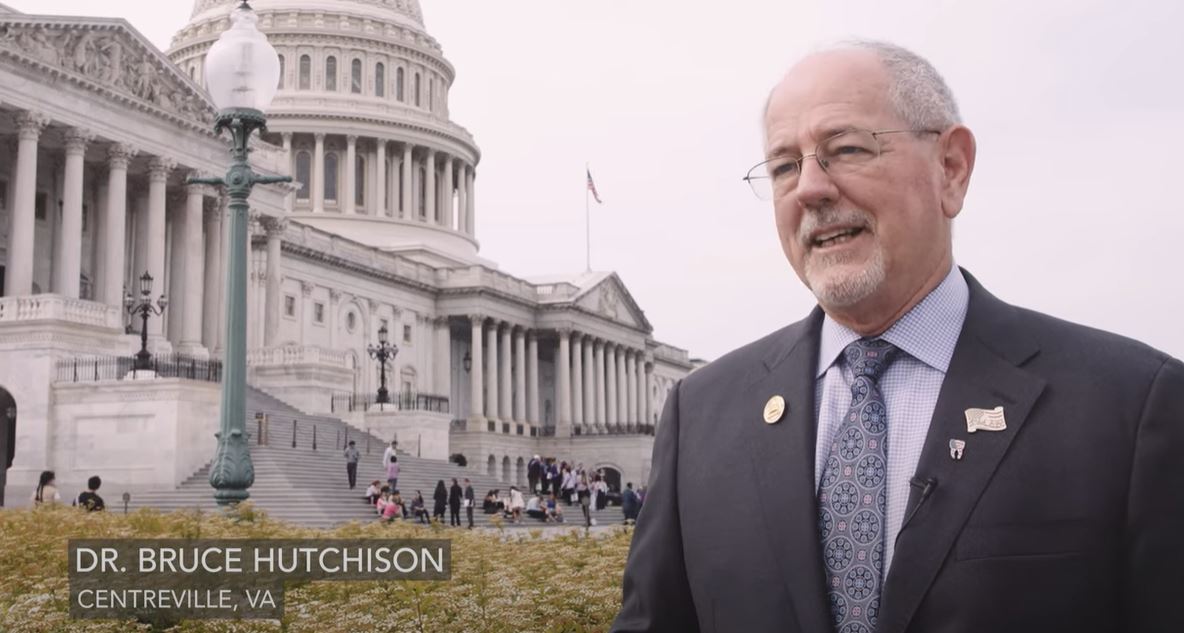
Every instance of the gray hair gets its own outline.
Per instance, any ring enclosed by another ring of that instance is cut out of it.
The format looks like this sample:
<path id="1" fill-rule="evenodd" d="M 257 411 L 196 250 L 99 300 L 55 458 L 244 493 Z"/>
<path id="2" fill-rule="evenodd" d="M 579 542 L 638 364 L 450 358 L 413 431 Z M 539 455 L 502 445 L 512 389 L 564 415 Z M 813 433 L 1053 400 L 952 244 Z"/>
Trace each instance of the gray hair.
<path id="1" fill-rule="evenodd" d="M 871 51 L 876 54 L 888 72 L 890 79 L 889 98 L 897 112 L 904 120 L 916 129 L 942 129 L 961 122 L 958 106 L 950 89 L 936 69 L 928 60 L 901 46 L 887 42 L 870 40 L 853 40 L 841 44 L 838 48 L 853 48 Z"/>
<path id="2" fill-rule="evenodd" d="M 884 66 L 889 76 L 889 99 L 894 109 L 901 118 L 914 129 L 932 129 L 943 130 L 949 126 L 961 123 L 958 107 L 953 95 L 945 81 L 929 61 L 904 47 L 883 41 L 857 39 L 845 41 L 814 51 L 821 52 L 850 49 L 866 50 L 874 53 Z M 765 109 L 767 113 L 769 100 Z"/>

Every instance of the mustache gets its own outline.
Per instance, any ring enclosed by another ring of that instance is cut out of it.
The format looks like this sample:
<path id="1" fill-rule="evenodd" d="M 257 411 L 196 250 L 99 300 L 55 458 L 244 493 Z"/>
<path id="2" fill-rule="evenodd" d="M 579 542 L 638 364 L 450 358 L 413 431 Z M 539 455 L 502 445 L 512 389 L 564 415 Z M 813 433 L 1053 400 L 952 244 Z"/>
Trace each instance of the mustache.
<path id="1" fill-rule="evenodd" d="M 841 209 L 831 206 L 808 210 L 803 216 L 797 232 L 797 238 L 802 248 L 809 248 L 812 244 L 813 236 L 822 230 L 838 226 L 850 226 L 859 227 L 870 230 L 873 224 L 873 218 L 869 213 L 856 209 Z"/>

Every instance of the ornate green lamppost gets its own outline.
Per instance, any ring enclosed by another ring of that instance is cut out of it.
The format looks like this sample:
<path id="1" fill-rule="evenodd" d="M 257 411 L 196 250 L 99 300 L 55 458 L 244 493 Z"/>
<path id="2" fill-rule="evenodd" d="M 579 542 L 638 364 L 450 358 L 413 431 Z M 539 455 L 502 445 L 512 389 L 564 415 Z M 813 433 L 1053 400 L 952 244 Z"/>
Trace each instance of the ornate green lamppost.
<path id="1" fill-rule="evenodd" d="M 266 120 L 263 110 L 269 106 L 277 91 L 280 72 L 278 54 L 257 27 L 257 16 L 245 0 L 231 14 L 231 25 L 210 48 L 205 59 L 205 77 L 208 91 L 218 111 L 214 132 L 230 131 L 233 143 L 231 150 L 232 164 L 224 178 L 190 178 L 190 184 L 225 185 L 229 200 L 230 221 L 229 225 L 226 290 L 226 328 L 220 423 L 217 451 L 209 477 L 217 503 L 224 505 L 240 502 L 250 497 L 247 489 L 255 482 L 245 429 L 246 351 L 246 253 L 248 234 L 249 196 L 254 185 L 290 182 L 292 178 L 257 175 L 248 164 L 249 139 L 255 131 L 266 132 Z"/>

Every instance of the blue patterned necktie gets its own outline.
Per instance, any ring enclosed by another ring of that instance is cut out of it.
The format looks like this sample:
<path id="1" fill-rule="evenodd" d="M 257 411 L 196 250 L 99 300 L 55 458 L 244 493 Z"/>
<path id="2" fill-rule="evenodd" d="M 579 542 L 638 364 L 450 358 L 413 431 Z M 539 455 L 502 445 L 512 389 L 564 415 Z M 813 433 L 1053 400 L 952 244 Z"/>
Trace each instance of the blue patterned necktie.
<path id="1" fill-rule="evenodd" d="M 819 489 L 819 528 L 823 551 L 832 620 L 837 633 L 871 633 L 875 631 L 882 585 L 886 500 L 886 442 L 887 420 L 885 402 L 878 381 L 898 350 L 887 341 L 862 339 L 846 346 L 843 357 L 855 376 L 851 385 L 852 402 L 833 440 Z"/>

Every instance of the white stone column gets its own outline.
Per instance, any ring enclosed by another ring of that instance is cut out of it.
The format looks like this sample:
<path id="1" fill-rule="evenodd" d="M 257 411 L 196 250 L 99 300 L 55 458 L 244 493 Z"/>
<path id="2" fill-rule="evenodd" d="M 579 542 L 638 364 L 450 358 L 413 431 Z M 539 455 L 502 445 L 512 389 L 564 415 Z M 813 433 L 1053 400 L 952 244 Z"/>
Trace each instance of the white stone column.
<path id="1" fill-rule="evenodd" d="M 448 228 L 454 228 L 454 198 L 453 193 L 454 189 L 453 160 L 451 156 L 445 155 L 443 179 L 443 198 L 441 207 L 442 209 L 442 225 Z"/>
<path id="2" fill-rule="evenodd" d="M 427 224 L 437 224 L 436 179 L 436 163 L 435 159 L 436 153 L 434 149 L 428 147 L 425 162 L 425 181 L 423 185 L 425 198 L 426 220 Z"/>
<path id="3" fill-rule="evenodd" d="M 373 205 L 373 215 L 377 217 L 382 217 L 386 216 L 386 182 L 387 178 L 386 157 L 386 140 L 382 139 L 376 139 L 375 164 L 375 199 Z M 438 394 L 447 397 L 448 394 Z"/>
<path id="4" fill-rule="evenodd" d="M 644 405 L 645 405 L 644 412 L 645 424 L 654 424 L 653 413 L 653 401 L 652 396 L 654 380 L 652 363 L 646 363 L 644 370 L 644 386 L 645 390 Z"/>
<path id="5" fill-rule="evenodd" d="M 285 159 L 285 163 L 288 169 L 288 174 L 295 175 L 295 168 L 292 149 L 293 136 L 293 132 L 282 132 L 282 143 Z M 294 189 L 285 196 L 285 212 L 291 214 L 294 210 L 296 194 Z"/>
<path id="6" fill-rule="evenodd" d="M 467 233 L 467 165 L 461 160 L 458 170 L 457 177 L 457 216 L 456 229 L 461 232 Z"/>
<path id="7" fill-rule="evenodd" d="M 498 323 L 494 320 L 491 324 L 492 328 L 487 337 L 486 364 L 487 373 L 486 380 L 486 403 L 485 412 L 488 419 L 499 420 L 499 385 L 498 328 Z"/>
<path id="8" fill-rule="evenodd" d="M 276 346 L 280 333 L 282 302 L 281 292 L 282 274 L 281 269 L 282 237 L 287 225 L 287 220 L 264 215 L 261 220 L 267 238 L 266 253 L 266 281 L 264 319 L 264 347 Z"/>
<path id="9" fill-rule="evenodd" d="M 400 191 L 402 211 L 399 216 L 406 220 L 415 218 L 412 195 L 413 188 L 412 183 L 412 164 L 413 160 L 411 144 L 405 143 L 403 146 L 403 152 L 401 164 L 402 174 L 402 182 Z"/>
<path id="10" fill-rule="evenodd" d="M 220 347 L 221 325 L 222 320 L 221 311 L 224 281 L 221 275 L 221 267 L 224 239 L 223 224 L 225 195 L 219 197 L 213 208 L 205 212 L 205 262 L 203 286 L 204 302 L 204 313 L 202 321 L 202 342 L 212 352 Z"/>
<path id="11" fill-rule="evenodd" d="M 555 436 L 559 438 L 570 437 L 572 433 L 571 398 L 571 362 L 570 343 L 571 331 L 567 329 L 558 329 L 559 340 L 556 364 L 556 398 L 558 409 Z"/>
<path id="12" fill-rule="evenodd" d="M 594 426 L 597 420 L 596 405 L 597 398 L 595 372 L 594 349 L 594 339 L 585 336 L 584 341 L 582 358 L 577 360 L 583 363 L 583 374 L 584 410 L 583 421 L 586 426 Z"/>
<path id="13" fill-rule="evenodd" d="M 613 426 L 619 421 L 617 408 L 619 394 L 616 373 L 617 368 L 616 359 L 617 348 L 616 344 L 610 343 L 606 343 L 605 361 L 606 365 L 606 426 Z"/>
<path id="14" fill-rule="evenodd" d="M 607 422 L 607 381 L 605 355 L 605 341 L 597 340 L 594 345 L 596 409 L 595 424 L 601 429 Z"/>
<path id="15" fill-rule="evenodd" d="M 484 384 L 483 341 L 484 315 L 470 315 L 471 329 L 470 360 L 470 396 L 469 431 L 484 431 L 486 426 L 484 411 Z"/>
<path id="16" fill-rule="evenodd" d="M 325 171 L 325 133 L 314 133 L 315 145 L 313 160 L 311 203 L 313 212 L 318 213 L 324 212 L 324 205 L 325 183 L 324 179 Z"/>
<path id="17" fill-rule="evenodd" d="M 435 395 L 441 396 L 445 398 L 451 398 L 451 338 L 449 321 L 448 317 L 439 317 L 433 320 L 433 324 L 435 335 L 435 346 L 433 362 L 433 368 L 435 373 L 434 382 Z"/>
<path id="18" fill-rule="evenodd" d="M 634 418 L 638 424 L 645 424 L 645 407 L 644 403 L 645 393 L 644 360 L 642 351 L 639 350 L 634 353 L 633 360 L 634 364 L 633 371 L 633 378 L 636 397 L 634 401 L 634 409 L 632 413 Z"/>
<path id="19" fill-rule="evenodd" d="M 154 279 L 152 300 L 170 290 L 166 287 L 165 264 L 165 232 L 167 196 L 167 177 L 176 164 L 170 158 L 156 157 L 149 162 L 149 205 L 147 217 L 146 240 L 146 261 L 147 269 Z M 161 337 L 163 318 L 155 317 L 148 320 L 149 337 Z"/>
<path id="20" fill-rule="evenodd" d="M 571 344 L 572 348 L 571 352 L 572 360 L 571 364 L 572 372 L 571 386 L 572 400 L 572 420 L 573 426 L 583 426 L 585 422 L 584 412 L 583 373 L 582 369 L 583 359 L 583 335 L 573 332 Z"/>
<path id="21" fill-rule="evenodd" d="M 620 356 L 623 366 L 621 375 L 625 378 L 625 384 L 622 390 L 622 402 L 624 406 L 625 412 L 620 418 L 620 424 L 627 425 L 632 424 L 633 418 L 633 412 L 637 407 L 637 382 L 633 373 L 633 351 L 625 348 Z"/>
<path id="22" fill-rule="evenodd" d="M 512 356 L 513 352 L 512 335 L 513 326 L 508 323 L 503 323 L 500 329 L 499 364 L 499 375 L 500 379 L 499 388 L 499 418 L 503 421 L 509 421 L 514 418 L 512 409 L 513 405 L 513 387 Z"/>
<path id="23" fill-rule="evenodd" d="M 12 209 L 9 216 L 8 245 L 5 279 L 5 295 L 10 296 L 31 295 L 33 290 L 35 232 L 35 213 L 38 145 L 41 132 L 48 123 L 48 119 L 38 113 L 23 111 L 15 117 L 19 139 L 14 177 L 15 183 Z"/>
<path id="24" fill-rule="evenodd" d="M 467 233 L 475 237 L 475 172 L 474 168 L 470 166 L 467 170 L 467 182 L 466 187 L 467 191 L 466 206 Z"/>
<path id="25" fill-rule="evenodd" d="M 344 213 L 351 214 L 356 213 L 355 197 L 356 197 L 355 187 L 356 181 L 356 147 L 357 135 L 346 135 L 347 142 L 345 180 L 344 186 L 339 186 L 339 201 Z"/>
<path id="26" fill-rule="evenodd" d="M 86 131 L 75 128 L 67 131 L 65 137 L 66 150 L 62 220 L 58 253 L 59 260 L 54 267 L 55 279 L 52 286 L 55 293 L 74 298 L 79 298 L 82 248 L 82 222 L 84 157 L 87 146 L 94 136 Z"/>
<path id="27" fill-rule="evenodd" d="M 618 347 L 615 355 L 617 363 L 617 425 L 623 425 L 627 423 L 627 407 L 628 403 L 627 386 L 627 378 L 625 369 L 626 365 L 625 357 L 626 351 L 624 347 Z"/>
<path id="28" fill-rule="evenodd" d="M 202 345 L 204 285 L 203 217 L 205 196 L 208 192 L 206 187 L 199 185 L 188 185 L 186 189 L 187 195 L 183 221 L 180 227 L 179 239 L 174 238 L 174 248 L 181 247 L 181 275 L 174 273 L 174 279 L 182 280 L 173 293 L 182 299 L 183 311 L 172 315 L 180 320 L 181 324 L 178 352 L 191 355 L 200 355 L 203 349 Z M 190 177 L 201 176 L 196 171 Z"/>
<path id="29" fill-rule="evenodd" d="M 539 347 L 536 333 L 532 330 L 527 333 L 528 342 L 527 363 L 527 418 L 529 423 L 541 427 L 541 419 L 539 413 Z"/>
<path id="30" fill-rule="evenodd" d="M 514 379 L 515 395 L 513 411 L 513 419 L 518 423 L 526 422 L 526 352 L 525 333 L 522 327 L 516 327 L 513 332 L 514 346 Z"/>

